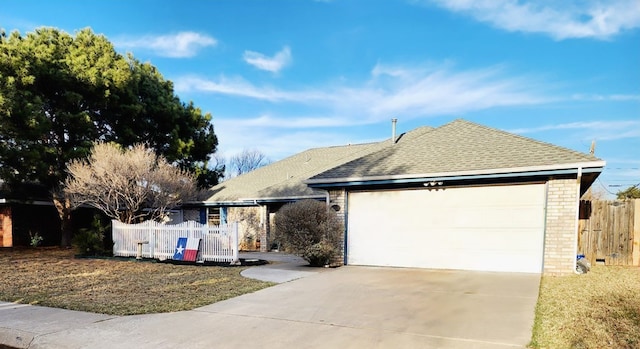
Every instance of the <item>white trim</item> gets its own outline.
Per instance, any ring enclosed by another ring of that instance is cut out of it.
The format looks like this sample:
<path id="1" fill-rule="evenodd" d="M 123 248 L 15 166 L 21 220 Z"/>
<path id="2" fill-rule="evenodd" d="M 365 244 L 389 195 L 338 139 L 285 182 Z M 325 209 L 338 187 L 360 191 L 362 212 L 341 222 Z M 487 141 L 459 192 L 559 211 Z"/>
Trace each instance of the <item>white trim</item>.
<path id="1" fill-rule="evenodd" d="M 4 198 L 0 200 L 0 204 L 14 204 L 25 205 L 46 206 L 54 206 L 53 201 L 31 200 L 6 199 Z"/>
<path id="2" fill-rule="evenodd" d="M 323 198 L 323 199 L 327 196 L 323 194 L 321 195 L 316 195 L 298 196 L 294 196 L 272 197 L 268 197 L 246 198 L 239 198 L 237 202 L 255 201 L 274 200 L 288 200 L 309 199 L 314 199 Z"/>
<path id="3" fill-rule="evenodd" d="M 297 196 L 273 197 L 242 198 L 240 198 L 233 201 L 207 201 L 189 202 L 182 205 L 201 207 L 198 205 L 209 206 L 224 206 L 243 205 L 247 205 L 256 206 L 261 204 L 257 201 L 272 200 L 289 200 L 312 199 L 323 199 L 327 196 L 324 194 L 317 194 L 319 195 Z"/>
<path id="4" fill-rule="evenodd" d="M 414 178 L 445 177 L 456 176 L 475 175 L 498 174 L 525 172 L 532 172 L 554 170 L 560 170 L 580 168 L 600 168 L 606 165 L 606 161 L 593 161 L 591 162 L 549 165 L 522 167 L 495 169 L 475 170 L 452 172 L 426 173 L 420 174 L 388 175 L 376 176 L 354 177 L 319 179 L 313 179 L 305 180 L 304 183 L 309 184 L 316 184 L 342 182 L 369 181 L 378 180 L 410 179 Z"/>

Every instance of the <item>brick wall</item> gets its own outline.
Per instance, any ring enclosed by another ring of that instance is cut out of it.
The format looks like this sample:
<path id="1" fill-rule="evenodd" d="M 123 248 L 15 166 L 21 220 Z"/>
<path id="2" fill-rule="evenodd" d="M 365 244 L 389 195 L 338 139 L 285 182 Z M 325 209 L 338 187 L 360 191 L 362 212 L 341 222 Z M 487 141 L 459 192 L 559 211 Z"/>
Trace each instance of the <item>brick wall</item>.
<path id="1" fill-rule="evenodd" d="M 12 234 L 12 220 L 11 209 L 9 206 L 0 207 L 0 247 L 13 247 Z"/>
<path id="2" fill-rule="evenodd" d="M 228 208 L 227 221 L 230 222 L 239 222 L 239 244 L 241 250 L 254 250 L 258 249 L 262 246 L 257 243 L 262 231 L 262 228 L 260 218 L 260 207 L 254 206 L 250 207 L 232 207 Z"/>
<path id="3" fill-rule="evenodd" d="M 578 202 L 577 183 L 576 179 L 558 179 L 548 181 L 546 224 L 543 273 L 550 275 L 566 275 L 574 272 L 576 256 L 577 236 L 576 231 Z"/>
<path id="4" fill-rule="evenodd" d="M 334 190 L 330 190 L 329 193 L 330 203 L 330 207 L 337 209 L 336 211 L 338 218 L 343 224 L 346 232 L 346 227 L 345 214 L 346 210 L 345 203 L 346 193 L 344 189 L 338 189 Z M 335 264 L 340 265 L 344 264 L 344 243 L 345 235 L 343 232 L 342 236 L 342 240 L 340 246 L 340 252 L 336 259 L 332 262 Z"/>

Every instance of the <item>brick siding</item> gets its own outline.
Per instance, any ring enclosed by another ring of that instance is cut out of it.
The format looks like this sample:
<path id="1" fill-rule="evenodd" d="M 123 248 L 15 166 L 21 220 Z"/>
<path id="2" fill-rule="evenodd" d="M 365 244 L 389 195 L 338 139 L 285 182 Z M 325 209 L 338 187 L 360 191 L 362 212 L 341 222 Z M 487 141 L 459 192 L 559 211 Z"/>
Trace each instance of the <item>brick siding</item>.
<path id="1" fill-rule="evenodd" d="M 11 209 L 8 205 L 4 207 L 0 207 L 0 247 L 13 247 L 12 234 L 12 220 Z"/>
<path id="2" fill-rule="evenodd" d="M 330 203 L 330 207 L 339 208 L 336 212 L 338 218 L 343 224 L 346 230 L 345 211 L 346 213 L 345 201 L 346 193 L 344 189 L 337 189 L 335 190 L 330 190 L 329 193 Z M 344 265 L 344 255 L 345 233 L 342 233 L 342 239 L 340 245 L 340 252 L 333 261 L 334 265 Z"/>
<path id="3" fill-rule="evenodd" d="M 546 220 L 546 228 L 544 246 L 544 262 L 543 273 L 547 275 L 566 275 L 574 272 L 576 256 L 577 237 L 576 230 L 577 220 L 576 215 L 578 207 L 578 201 L 577 184 L 576 179 L 561 179 L 548 181 Z"/>
<path id="4" fill-rule="evenodd" d="M 255 206 L 249 207 L 229 207 L 227 210 L 227 222 L 238 222 L 239 224 L 238 234 L 240 249 L 243 250 L 255 250 L 262 246 L 258 244 L 258 243 L 262 230 L 260 219 L 260 208 Z"/>

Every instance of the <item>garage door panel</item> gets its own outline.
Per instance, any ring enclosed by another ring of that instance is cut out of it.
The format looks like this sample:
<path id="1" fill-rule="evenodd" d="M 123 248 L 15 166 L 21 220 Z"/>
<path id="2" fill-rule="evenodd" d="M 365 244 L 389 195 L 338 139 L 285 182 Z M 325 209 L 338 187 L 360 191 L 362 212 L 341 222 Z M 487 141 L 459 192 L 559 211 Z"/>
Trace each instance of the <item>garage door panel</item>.
<path id="1" fill-rule="evenodd" d="M 543 209 L 538 207 L 510 207 L 507 215 L 503 207 L 481 208 L 471 208 L 473 207 L 461 208 L 442 207 L 437 210 L 433 210 L 429 211 L 425 210 L 422 214 L 422 219 L 429 219 L 428 223 L 430 227 L 438 227 L 447 228 L 452 227 L 473 229 L 480 225 L 484 228 L 508 229 L 517 226 L 523 228 L 538 228 L 540 225 L 539 218 Z M 404 216 L 398 215 L 409 224 L 413 225 L 416 217 L 409 214 Z"/>
<path id="2" fill-rule="evenodd" d="M 347 248 L 347 263 L 352 264 L 478 270 L 541 272 L 544 222 L 544 184 L 529 185 L 462 188 L 452 188 L 437 191 L 421 190 L 358 192 L 349 194 Z"/>

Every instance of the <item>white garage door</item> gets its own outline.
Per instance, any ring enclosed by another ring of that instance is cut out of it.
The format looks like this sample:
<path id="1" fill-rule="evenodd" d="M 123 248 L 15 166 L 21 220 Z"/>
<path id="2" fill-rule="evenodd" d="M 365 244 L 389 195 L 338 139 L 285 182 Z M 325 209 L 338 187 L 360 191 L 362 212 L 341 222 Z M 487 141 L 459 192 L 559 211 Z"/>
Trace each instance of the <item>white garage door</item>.
<path id="1" fill-rule="evenodd" d="M 409 190 L 349 192 L 348 204 L 347 264 L 365 265 L 474 270 L 524 272 L 540 273 L 542 268 L 544 229 L 544 184 L 529 184 L 523 185 L 453 188 L 441 190 Z"/>

